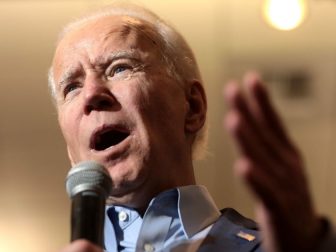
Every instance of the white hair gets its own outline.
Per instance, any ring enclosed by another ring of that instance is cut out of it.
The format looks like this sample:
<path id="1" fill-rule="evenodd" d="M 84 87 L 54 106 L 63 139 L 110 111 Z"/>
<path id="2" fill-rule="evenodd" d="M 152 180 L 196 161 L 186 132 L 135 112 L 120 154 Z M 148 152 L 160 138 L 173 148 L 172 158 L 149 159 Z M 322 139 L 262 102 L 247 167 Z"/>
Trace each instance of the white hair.
<path id="1" fill-rule="evenodd" d="M 170 25 L 150 10 L 135 4 L 116 2 L 111 5 L 82 17 L 72 22 L 65 26 L 59 35 L 57 44 L 63 39 L 65 35 L 89 22 L 105 17 L 114 16 L 127 16 L 144 22 L 151 26 L 158 41 L 158 46 L 160 46 L 162 59 L 167 67 L 167 73 L 180 84 L 182 84 L 189 80 L 196 80 L 202 83 L 201 77 L 197 62 L 191 49 L 180 33 Z M 207 123 L 197 132 L 192 148 L 193 159 L 199 159 L 203 158 L 206 152 L 207 138 Z M 48 75 L 48 82 L 51 94 L 55 101 L 56 98 L 55 82 L 53 72 L 53 66 L 51 66 Z"/>

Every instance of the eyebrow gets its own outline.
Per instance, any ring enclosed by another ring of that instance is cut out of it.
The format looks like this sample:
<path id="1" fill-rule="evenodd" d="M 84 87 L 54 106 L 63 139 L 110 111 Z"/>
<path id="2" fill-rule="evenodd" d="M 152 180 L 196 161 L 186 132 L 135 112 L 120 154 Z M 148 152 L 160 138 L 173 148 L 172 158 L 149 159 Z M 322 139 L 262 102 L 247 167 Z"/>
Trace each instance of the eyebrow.
<path id="1" fill-rule="evenodd" d="M 104 56 L 99 57 L 93 65 L 102 66 L 106 66 L 104 65 L 109 64 L 119 59 L 130 59 L 139 61 L 140 59 L 140 54 L 134 49 L 130 49 L 132 50 L 126 50 L 113 52 L 107 55 L 108 56 L 102 55 Z"/>
<path id="2" fill-rule="evenodd" d="M 66 72 L 62 74 L 58 83 L 59 83 L 59 87 L 61 87 L 65 85 L 65 84 L 69 82 L 69 80 L 76 78 L 80 73 L 82 71 L 76 67 L 72 67 L 68 69 L 65 71 Z"/>
<path id="3" fill-rule="evenodd" d="M 110 63 L 119 59 L 124 59 L 122 58 L 130 59 L 138 61 L 140 60 L 140 55 L 136 50 L 133 49 L 129 50 L 118 51 L 110 53 L 106 56 L 101 56 L 95 60 L 96 62 L 90 64 L 95 65 L 96 65 L 100 67 Z M 74 79 L 79 75 L 81 71 L 81 67 L 71 67 L 68 69 L 61 75 L 59 83 L 59 87 L 63 86 L 71 80 Z"/>

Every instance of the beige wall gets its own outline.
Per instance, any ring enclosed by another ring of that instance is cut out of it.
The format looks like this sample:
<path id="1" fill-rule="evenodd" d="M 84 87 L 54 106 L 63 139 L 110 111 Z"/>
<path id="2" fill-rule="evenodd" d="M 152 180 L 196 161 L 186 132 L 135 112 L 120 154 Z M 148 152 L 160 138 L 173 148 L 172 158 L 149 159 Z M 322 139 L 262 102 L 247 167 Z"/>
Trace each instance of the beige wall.
<path id="1" fill-rule="evenodd" d="M 299 29 L 289 32 L 274 31 L 266 25 L 261 18 L 259 0 L 168 0 L 144 0 L 138 2 L 143 3 L 170 21 L 184 34 L 196 53 L 205 81 L 209 99 L 209 113 L 210 131 L 209 154 L 207 159 L 196 164 L 198 181 L 207 186 L 220 207 L 231 206 L 236 208 L 246 215 L 253 217 L 253 202 L 241 183 L 233 177 L 231 168 L 234 154 L 230 140 L 222 130 L 222 116 L 226 109 L 221 98 L 221 90 L 225 81 L 233 76 L 238 76 L 244 71 L 252 67 L 260 70 L 285 71 L 297 68 L 307 69 L 313 77 L 311 95 L 303 99 L 295 100 L 282 97 L 275 85 L 270 87 L 276 102 L 289 127 L 292 135 L 301 148 L 305 156 L 314 197 L 320 211 L 336 221 L 336 200 L 332 197 L 336 192 L 336 169 L 333 169 L 336 157 L 336 113 L 335 109 L 336 81 L 335 71 L 336 63 L 336 36 L 332 33 L 336 22 L 336 3 L 332 1 L 311 1 L 311 10 L 307 22 Z M 20 1 L 0 1 L 0 109 L 1 113 L 0 138 L 0 252 L 20 251 L 31 252 L 55 251 L 68 241 L 69 233 L 69 202 L 64 189 L 64 179 L 70 166 L 67 160 L 63 141 L 57 126 L 56 114 L 49 99 L 46 82 L 46 75 L 52 56 L 57 33 L 65 23 L 87 10 L 107 3 L 110 1 L 83 1 L 79 0 L 67 1 Z"/>

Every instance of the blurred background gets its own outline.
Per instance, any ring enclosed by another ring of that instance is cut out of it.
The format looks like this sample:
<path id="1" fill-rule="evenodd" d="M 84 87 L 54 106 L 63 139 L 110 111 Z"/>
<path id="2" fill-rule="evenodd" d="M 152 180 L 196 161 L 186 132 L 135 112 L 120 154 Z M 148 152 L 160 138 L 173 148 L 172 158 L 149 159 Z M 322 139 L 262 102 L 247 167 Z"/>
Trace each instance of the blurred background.
<path id="1" fill-rule="evenodd" d="M 291 133 L 304 155 L 314 199 L 320 212 L 336 221 L 336 127 L 336 38 L 334 28 L 336 21 L 336 1 L 330 0 L 291 1 L 283 0 L 279 2 L 290 4 L 283 7 L 273 2 L 268 6 L 274 22 L 281 20 L 283 14 L 292 16 L 283 19 L 291 22 L 282 24 L 282 31 L 267 24 L 263 9 L 267 0 L 144 0 L 135 2 L 148 7 L 174 25 L 186 38 L 194 50 L 202 72 L 208 95 L 210 132 L 209 153 L 206 159 L 196 163 L 198 182 L 207 186 L 220 208 L 229 206 L 237 209 L 245 215 L 253 218 L 253 200 L 240 181 L 233 176 L 232 168 L 235 152 L 227 135 L 222 129 L 222 119 L 226 109 L 221 94 L 223 86 L 228 79 L 239 78 L 247 69 L 259 70 L 267 81 L 275 102 Z M 70 165 L 67 159 L 64 143 L 57 124 L 56 114 L 47 89 L 47 71 L 52 58 L 57 35 L 63 25 L 84 13 L 107 4 L 112 1 L 86 0 L 63 1 L 59 0 L 39 1 L 0 0 L 0 174 L 0 252 L 26 251 L 33 252 L 58 251 L 69 239 L 69 219 L 70 203 L 64 188 L 64 180 Z M 296 21 L 300 24 L 296 29 L 289 30 Z M 300 10 L 305 10 L 306 14 L 301 15 Z"/>

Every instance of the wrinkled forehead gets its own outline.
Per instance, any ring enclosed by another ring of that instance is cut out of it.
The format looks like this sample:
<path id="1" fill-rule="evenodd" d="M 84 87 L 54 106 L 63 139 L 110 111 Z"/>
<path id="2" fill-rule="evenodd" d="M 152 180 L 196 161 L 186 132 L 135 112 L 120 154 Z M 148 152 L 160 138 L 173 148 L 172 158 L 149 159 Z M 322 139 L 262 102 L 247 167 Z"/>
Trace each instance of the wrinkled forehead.
<path id="1" fill-rule="evenodd" d="M 149 23 L 145 21 L 126 16 L 110 16 L 108 17 L 100 17 L 94 20 L 89 20 L 79 24 L 66 33 L 60 40 L 55 52 L 53 63 L 54 75 L 57 76 L 57 72 L 70 64 L 73 60 L 73 52 L 81 52 L 87 55 L 89 61 L 93 63 L 100 60 L 104 61 L 104 57 L 108 57 L 108 53 L 126 50 L 136 50 L 148 57 L 154 57 L 161 56 L 163 52 L 163 41 L 153 26 Z"/>

